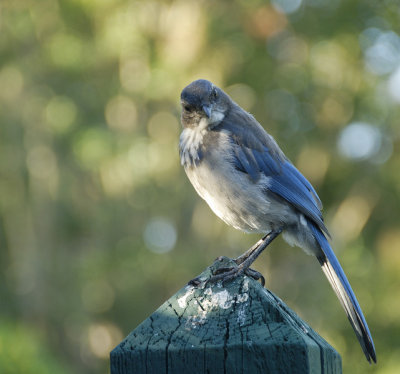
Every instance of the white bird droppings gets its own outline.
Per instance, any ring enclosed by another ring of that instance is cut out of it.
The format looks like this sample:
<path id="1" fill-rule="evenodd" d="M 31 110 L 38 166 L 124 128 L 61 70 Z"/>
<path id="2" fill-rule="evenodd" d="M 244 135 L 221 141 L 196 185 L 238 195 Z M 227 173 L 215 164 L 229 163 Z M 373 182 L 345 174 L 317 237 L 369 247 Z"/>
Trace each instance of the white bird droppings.
<path id="1" fill-rule="evenodd" d="M 186 308 L 187 304 L 187 298 L 193 294 L 194 292 L 194 288 L 189 286 L 189 287 L 185 288 L 187 289 L 187 291 L 183 296 L 178 299 L 177 298 L 177 302 L 179 306 L 179 307 L 183 309 Z"/>

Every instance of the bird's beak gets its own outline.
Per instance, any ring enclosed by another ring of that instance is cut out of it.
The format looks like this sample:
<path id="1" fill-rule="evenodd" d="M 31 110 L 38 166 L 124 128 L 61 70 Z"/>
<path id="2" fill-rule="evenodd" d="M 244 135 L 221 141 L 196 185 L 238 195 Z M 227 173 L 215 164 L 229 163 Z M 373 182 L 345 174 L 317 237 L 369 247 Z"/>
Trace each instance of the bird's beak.
<path id="1" fill-rule="evenodd" d="M 209 119 L 211 116 L 211 107 L 208 105 L 203 105 L 202 108 L 203 111 Z"/>

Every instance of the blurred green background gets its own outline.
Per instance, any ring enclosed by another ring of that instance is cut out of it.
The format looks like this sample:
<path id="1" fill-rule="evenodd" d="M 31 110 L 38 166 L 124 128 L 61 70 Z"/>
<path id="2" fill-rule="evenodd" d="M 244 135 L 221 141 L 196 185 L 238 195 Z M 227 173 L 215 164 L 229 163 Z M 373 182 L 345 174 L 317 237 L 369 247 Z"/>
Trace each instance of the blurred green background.
<path id="1" fill-rule="evenodd" d="M 239 0 L 233 1 L 1 0 L 0 13 L 0 373 L 108 373 L 109 351 L 152 311 L 220 255 L 237 256 L 259 239 L 257 235 L 245 235 L 230 228 L 216 218 L 196 193 L 185 176 L 178 159 L 179 117 L 179 95 L 182 88 L 196 78 L 207 78 L 225 89 L 242 107 L 251 112 L 276 139 L 287 155 L 314 185 L 324 203 L 324 213 L 333 237 L 333 244 L 364 311 L 377 347 L 378 365 L 368 365 L 340 305 L 315 260 L 278 239 L 254 266 L 266 275 L 267 285 L 340 352 L 346 373 L 399 373 L 400 367 L 400 9 L 398 0 Z"/>

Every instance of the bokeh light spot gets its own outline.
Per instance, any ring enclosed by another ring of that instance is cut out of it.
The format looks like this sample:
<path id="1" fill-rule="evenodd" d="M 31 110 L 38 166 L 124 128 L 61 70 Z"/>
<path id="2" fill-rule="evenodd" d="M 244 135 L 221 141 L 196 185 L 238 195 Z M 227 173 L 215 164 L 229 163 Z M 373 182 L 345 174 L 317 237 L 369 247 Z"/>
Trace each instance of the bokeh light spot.
<path id="1" fill-rule="evenodd" d="M 319 126 L 329 128 L 342 127 L 344 123 L 348 122 L 353 115 L 354 111 L 354 104 L 351 96 L 342 93 L 340 94 L 332 94 L 324 97 L 322 102 L 319 106 L 319 109 L 317 113 L 317 122 Z"/>
<path id="2" fill-rule="evenodd" d="M 73 125 L 76 118 L 77 112 L 77 108 L 74 102 L 68 97 L 56 96 L 51 99 L 48 103 L 45 109 L 45 115 L 47 122 L 54 131 L 58 133 L 64 133 Z"/>
<path id="3" fill-rule="evenodd" d="M 312 71 L 313 77 L 316 82 L 322 86 L 327 86 L 333 88 L 341 88 L 345 80 L 346 73 L 348 73 L 349 65 L 347 62 L 347 51 L 337 42 L 324 40 L 313 45 L 310 51 L 310 62 L 313 68 Z M 356 72 L 352 72 L 352 76 L 357 76 Z M 345 83 L 351 83 L 350 78 Z"/>
<path id="4" fill-rule="evenodd" d="M 291 35 L 290 33 L 279 33 L 275 38 L 271 39 L 268 43 L 268 50 L 277 60 L 285 62 L 290 62 L 298 64 L 301 64 L 307 61 L 308 57 L 308 45 L 305 40 L 299 37 Z"/>
<path id="5" fill-rule="evenodd" d="M 340 153 L 347 158 L 355 160 L 364 160 L 372 157 L 378 153 L 381 145 L 382 135 L 378 128 L 369 124 L 360 122 L 355 122 L 344 128 L 340 134 L 338 141 L 338 148 Z"/>
<path id="6" fill-rule="evenodd" d="M 383 75 L 391 72 L 400 64 L 400 37 L 394 31 L 385 31 L 375 28 L 371 28 L 364 30 L 360 37 L 360 43 L 362 47 L 364 47 L 365 62 L 368 69 L 373 73 L 377 75 Z"/>
<path id="7" fill-rule="evenodd" d="M 393 100 L 399 103 L 400 103 L 400 65 L 393 73 L 389 78 L 388 83 L 388 89 L 389 93 Z"/>
<path id="8" fill-rule="evenodd" d="M 110 154 L 111 150 L 110 138 L 107 133 L 99 129 L 90 129 L 80 133 L 75 140 L 73 146 L 75 155 L 82 165 L 88 168 L 97 168 L 103 160 L 107 159 Z"/>
<path id="9" fill-rule="evenodd" d="M 144 231 L 144 240 L 147 247 L 150 251 L 157 253 L 164 253 L 169 251 L 173 249 L 175 245 L 177 237 L 177 232 L 174 224 L 170 221 L 164 218 L 153 218 L 148 222 Z"/>
<path id="10" fill-rule="evenodd" d="M 159 44 L 160 52 L 167 64 L 170 64 L 177 67 L 184 67 L 193 61 L 198 54 L 204 42 L 204 36 L 206 23 L 204 16 L 204 8 L 200 6 L 197 2 L 191 2 L 179 1 L 171 3 L 166 12 L 162 13 L 160 18 L 160 32 L 163 36 L 163 43 Z"/>
<path id="11" fill-rule="evenodd" d="M 252 13 L 246 25 L 249 33 L 256 38 L 264 40 L 282 32 L 286 27 L 288 22 L 286 16 L 279 10 L 278 12 L 275 7 L 269 6 L 262 6 Z"/>
<path id="12" fill-rule="evenodd" d="M 103 359 L 108 358 L 110 352 L 120 341 L 123 337 L 122 333 L 118 327 L 113 324 L 109 323 L 98 323 L 90 325 L 88 332 L 88 337 L 89 347 L 92 353 L 96 356 Z"/>
<path id="13" fill-rule="evenodd" d="M 61 33 L 53 36 L 48 45 L 48 50 L 51 58 L 54 64 L 63 68 L 78 68 L 81 62 L 83 50 L 83 46 L 81 40 L 74 35 Z"/>
<path id="14" fill-rule="evenodd" d="M 130 148 L 127 153 L 127 157 L 135 176 L 135 180 L 138 181 L 145 182 L 146 178 L 149 173 L 149 155 L 148 157 L 149 149 L 149 143 L 147 139 L 143 138 L 136 138 L 134 144 Z"/>
<path id="15" fill-rule="evenodd" d="M 137 115 L 137 111 L 136 107 L 134 103 L 130 98 L 125 96 L 119 95 L 109 100 L 106 106 L 105 112 L 105 116 L 108 124 L 110 128 L 118 130 L 124 132 L 130 132 L 135 129 L 136 125 Z"/>
<path id="16" fill-rule="evenodd" d="M 106 194 L 110 196 L 121 196 L 128 192 L 131 188 L 135 182 L 133 169 L 130 163 L 127 155 L 122 155 L 109 159 L 105 160 L 100 167 L 100 175 L 103 188 Z"/>
<path id="17" fill-rule="evenodd" d="M 297 165 L 298 167 L 311 183 L 315 183 L 318 184 L 322 182 L 328 169 L 330 158 L 329 154 L 325 149 L 306 147 L 301 152 L 299 156 Z"/>
<path id="18" fill-rule="evenodd" d="M 162 111 L 154 114 L 150 119 L 147 125 L 149 135 L 155 140 L 159 143 L 165 144 L 177 141 L 180 127 L 178 119 L 169 112 Z"/>
<path id="19" fill-rule="evenodd" d="M 338 238 L 346 242 L 355 239 L 360 233 L 369 219 L 372 209 L 373 201 L 363 196 L 348 196 L 340 205 L 334 217 L 331 225 L 333 236 Z"/>
<path id="20" fill-rule="evenodd" d="M 400 270 L 400 229 L 396 228 L 392 228 L 386 230 L 378 236 L 377 246 L 380 260 L 385 269 L 392 270 L 398 273 Z"/>

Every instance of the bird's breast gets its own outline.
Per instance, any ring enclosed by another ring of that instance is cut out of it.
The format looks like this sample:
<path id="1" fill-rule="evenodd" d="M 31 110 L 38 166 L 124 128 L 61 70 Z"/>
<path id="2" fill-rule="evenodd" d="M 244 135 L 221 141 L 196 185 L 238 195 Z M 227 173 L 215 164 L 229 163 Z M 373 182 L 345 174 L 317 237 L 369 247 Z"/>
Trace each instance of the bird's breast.
<path id="1" fill-rule="evenodd" d="M 249 232 L 265 232 L 267 221 L 264 216 L 269 212 L 270 202 L 265 191 L 268 185 L 268 180 L 264 175 L 256 182 L 252 182 L 247 174 L 241 172 L 235 169 L 232 159 L 233 151 L 231 142 L 228 135 L 221 132 L 217 139 L 211 139 L 205 138 L 203 159 L 196 164 L 184 164 L 185 171 L 189 179 L 197 192 L 208 204 L 215 214 L 228 224 L 238 229 Z M 214 143 L 210 146 L 210 142 Z"/>

